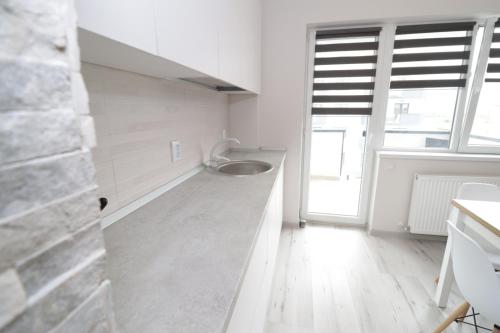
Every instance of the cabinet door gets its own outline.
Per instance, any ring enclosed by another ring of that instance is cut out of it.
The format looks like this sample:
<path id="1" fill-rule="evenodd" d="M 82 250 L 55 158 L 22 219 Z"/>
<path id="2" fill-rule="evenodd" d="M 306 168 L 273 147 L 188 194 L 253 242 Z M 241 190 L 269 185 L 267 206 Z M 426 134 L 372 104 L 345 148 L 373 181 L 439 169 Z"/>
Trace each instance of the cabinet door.
<path id="1" fill-rule="evenodd" d="M 266 270 L 267 260 L 268 240 L 267 217 L 265 217 L 263 222 L 257 239 L 254 248 L 247 270 L 245 274 L 237 300 L 226 332 L 233 333 L 248 333 L 252 332 L 256 321 L 255 314 L 261 298 L 262 290 L 262 285 Z"/>
<path id="2" fill-rule="evenodd" d="M 131 46 L 152 54 L 156 54 L 156 35 L 153 0 L 76 0 L 75 4 L 78 17 L 78 26 L 84 29 Z"/>
<path id="3" fill-rule="evenodd" d="M 220 0 L 213 1 L 199 0 L 154 0 L 156 13 L 157 23 L 158 52 L 160 56 L 191 68 L 206 74 L 217 77 L 218 75 L 218 10 L 220 10 Z"/>
<path id="4" fill-rule="evenodd" d="M 244 80 L 243 84 L 246 89 L 256 93 L 260 93 L 261 79 L 261 0 L 246 0 L 244 9 L 246 20 L 243 21 L 241 34 L 245 42 L 242 57 L 243 61 L 242 72 L 243 70 L 242 76 Z"/>
<path id="5" fill-rule="evenodd" d="M 219 25 L 219 77 L 237 86 L 241 86 L 244 81 L 242 77 L 243 73 L 242 67 L 244 63 L 243 56 L 246 41 L 241 32 L 242 26 L 247 19 L 242 11 L 247 0 L 220 0 L 221 6 Z"/>
<path id="6" fill-rule="evenodd" d="M 272 216 L 269 226 L 269 234 L 268 238 L 269 242 L 268 253 L 270 266 L 274 269 L 274 266 L 278 249 L 282 226 L 283 218 L 283 167 L 281 167 L 273 191 L 273 199 L 270 205 L 270 213 Z"/>
<path id="7" fill-rule="evenodd" d="M 262 223 L 258 238 L 245 276 L 228 327 L 227 332 L 234 333 L 262 333 L 264 329 L 274 273 L 274 268 L 281 230 L 282 220 L 283 174 L 283 167 L 281 167 L 275 185 L 269 198 L 269 203 L 264 217 Z"/>
<path id="8" fill-rule="evenodd" d="M 260 88 L 260 62 L 261 52 L 260 48 L 261 40 L 261 7 L 259 0 L 218 0 L 222 3 L 221 7 L 219 23 L 219 77 L 224 80 L 245 89 L 255 92 L 259 92 Z"/>
<path id="9" fill-rule="evenodd" d="M 271 195 L 270 197 L 266 215 L 266 226 L 268 234 L 268 245 L 266 271 L 262 283 L 260 297 L 254 317 L 253 333 L 262 333 L 264 330 L 270 298 L 275 268 L 276 257 L 278 248 L 281 231 L 282 221 L 282 207 L 283 185 L 282 168 L 281 168 Z"/>

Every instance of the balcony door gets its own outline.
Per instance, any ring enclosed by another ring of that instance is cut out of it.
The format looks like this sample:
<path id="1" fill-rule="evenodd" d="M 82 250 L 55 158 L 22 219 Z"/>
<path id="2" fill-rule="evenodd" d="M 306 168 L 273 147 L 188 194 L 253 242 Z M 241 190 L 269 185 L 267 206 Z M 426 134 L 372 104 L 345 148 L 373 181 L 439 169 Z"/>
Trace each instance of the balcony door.
<path id="1" fill-rule="evenodd" d="M 380 27 L 361 27 L 363 28 L 318 30 L 310 33 L 310 56 L 308 92 L 308 101 L 304 139 L 305 139 L 301 217 L 309 221 L 315 221 L 349 223 L 365 223 L 368 197 L 368 179 L 372 150 L 370 142 L 371 132 L 371 117 L 374 100 L 374 93 L 377 70 Z"/>

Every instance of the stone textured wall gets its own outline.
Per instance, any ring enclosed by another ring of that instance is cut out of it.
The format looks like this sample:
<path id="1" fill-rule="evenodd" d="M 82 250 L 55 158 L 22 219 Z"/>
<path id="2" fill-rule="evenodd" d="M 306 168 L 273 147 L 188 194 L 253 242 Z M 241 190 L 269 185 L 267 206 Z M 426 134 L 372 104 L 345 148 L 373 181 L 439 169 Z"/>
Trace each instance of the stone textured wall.
<path id="1" fill-rule="evenodd" d="M 89 115 L 87 94 L 80 72 L 79 51 L 76 36 L 76 20 L 73 1 L 68 0 L 2 0 L 0 7 L 0 332 L 116 332 L 111 303 L 110 286 L 104 271 L 105 253 L 100 224 L 93 165 L 89 149 L 96 143 L 92 119 Z"/>

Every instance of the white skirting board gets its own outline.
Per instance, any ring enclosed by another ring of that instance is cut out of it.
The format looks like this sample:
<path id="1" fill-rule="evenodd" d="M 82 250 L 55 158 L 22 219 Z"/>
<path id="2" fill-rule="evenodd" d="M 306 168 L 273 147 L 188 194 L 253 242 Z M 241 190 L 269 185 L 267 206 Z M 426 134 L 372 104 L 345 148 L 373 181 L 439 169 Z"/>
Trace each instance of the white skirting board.
<path id="1" fill-rule="evenodd" d="M 101 226 L 103 229 L 109 226 L 141 207 L 155 199 L 161 195 L 185 181 L 195 175 L 201 171 L 205 168 L 202 164 L 188 172 L 159 187 L 145 195 L 121 208 L 107 216 L 102 218 L 101 222 Z"/>

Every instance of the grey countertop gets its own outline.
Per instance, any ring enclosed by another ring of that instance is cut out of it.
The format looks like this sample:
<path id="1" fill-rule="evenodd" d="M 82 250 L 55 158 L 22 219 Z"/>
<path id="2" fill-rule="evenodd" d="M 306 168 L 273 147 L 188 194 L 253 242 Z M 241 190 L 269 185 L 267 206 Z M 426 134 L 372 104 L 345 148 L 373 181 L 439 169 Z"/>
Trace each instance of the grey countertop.
<path id="1" fill-rule="evenodd" d="M 230 152 L 230 159 L 250 159 L 268 161 L 276 167 L 269 173 L 245 177 L 234 177 L 215 173 L 204 170 L 105 229 L 104 234 L 108 256 L 107 263 L 108 275 L 112 283 L 113 301 L 119 329 L 123 332 L 222 332 L 237 296 L 272 188 L 285 155 L 284 151 L 258 151 L 254 152 Z"/>

